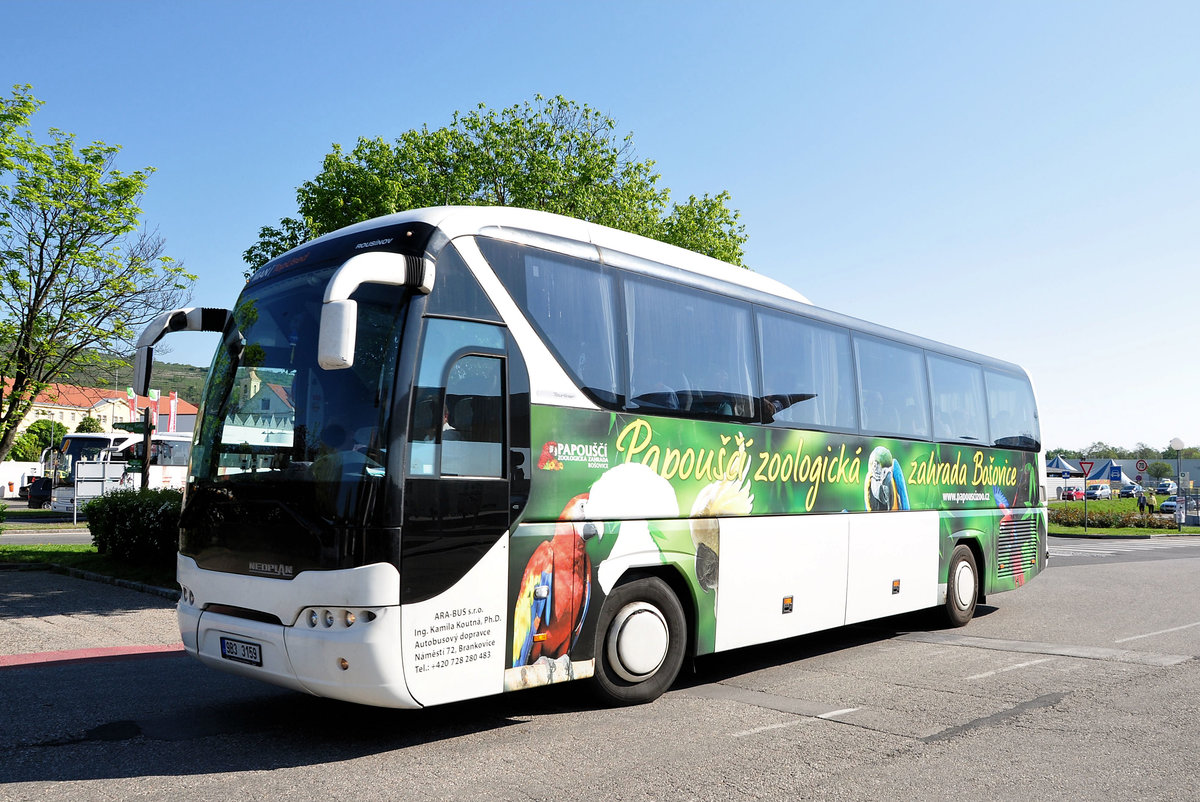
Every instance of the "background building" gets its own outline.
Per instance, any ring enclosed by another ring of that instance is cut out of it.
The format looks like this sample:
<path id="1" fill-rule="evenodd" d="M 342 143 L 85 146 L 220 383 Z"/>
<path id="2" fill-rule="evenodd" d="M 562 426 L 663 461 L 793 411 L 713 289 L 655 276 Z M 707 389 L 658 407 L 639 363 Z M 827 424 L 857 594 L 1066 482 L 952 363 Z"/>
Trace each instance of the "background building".
<path id="1" fill-rule="evenodd" d="M 159 416 L 158 431 L 168 431 L 171 408 L 169 393 L 165 393 L 154 403 L 146 396 L 137 396 L 132 401 L 126 392 L 56 383 L 48 386 L 37 397 L 32 408 L 17 428 L 21 432 L 37 420 L 52 420 L 64 425 L 72 433 L 86 416 L 95 418 L 106 432 L 114 430 L 114 424 L 140 420 L 146 407 L 156 407 Z M 193 432 L 198 411 L 195 405 L 182 399 L 177 399 L 174 432 Z M 11 383 L 6 379 L 5 393 Z"/>

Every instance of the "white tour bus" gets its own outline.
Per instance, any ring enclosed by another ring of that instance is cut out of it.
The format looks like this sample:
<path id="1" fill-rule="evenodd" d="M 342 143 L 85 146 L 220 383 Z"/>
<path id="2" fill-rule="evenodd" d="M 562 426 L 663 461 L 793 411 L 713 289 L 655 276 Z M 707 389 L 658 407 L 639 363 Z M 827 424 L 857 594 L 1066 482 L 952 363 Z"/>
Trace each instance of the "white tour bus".
<path id="1" fill-rule="evenodd" d="M 668 689 L 687 658 L 929 607 L 961 626 L 985 597 L 1021 586 L 1045 567 L 1046 505 L 1037 411 L 1029 377 L 1015 365 L 822 310 L 775 280 L 661 243 L 560 216 L 511 208 L 445 207 L 410 211 L 350 226 L 294 249 L 253 274 L 233 309 L 179 309 L 156 318 L 139 340 L 138 391 L 148 388 L 153 344 L 170 331 L 221 331 L 196 429 L 181 523 L 178 616 L 185 649 L 210 666 L 314 694 L 367 704 L 412 708 L 584 677 L 617 704 L 649 701 Z"/>
<path id="2" fill-rule="evenodd" d="M 140 468 L 128 468 L 130 461 L 139 466 L 144 448 L 143 435 L 120 431 L 109 433 L 75 433 L 66 435 L 61 443 L 43 453 L 43 475 L 52 479 L 50 508 L 59 512 L 72 512 L 76 510 L 77 467 L 81 462 L 107 466 L 105 470 L 97 472 L 97 477 L 106 476 L 106 481 L 87 481 L 80 485 L 78 509 L 82 510 L 87 502 L 105 493 L 118 488 L 139 488 L 143 478 Z M 187 468 L 191 447 L 191 436 L 187 434 L 153 433 L 151 441 L 151 456 L 148 486 L 153 489 L 164 488 L 183 489 L 187 475 Z"/>

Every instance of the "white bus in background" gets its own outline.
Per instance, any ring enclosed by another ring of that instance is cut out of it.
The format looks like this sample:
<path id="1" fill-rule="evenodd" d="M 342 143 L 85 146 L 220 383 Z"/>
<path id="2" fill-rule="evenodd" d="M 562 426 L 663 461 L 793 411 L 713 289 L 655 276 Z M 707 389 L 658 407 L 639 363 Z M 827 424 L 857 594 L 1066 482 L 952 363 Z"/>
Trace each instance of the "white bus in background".
<path id="1" fill-rule="evenodd" d="M 142 482 L 141 461 L 143 457 L 144 435 L 124 432 L 67 435 L 60 444 L 43 454 L 44 475 L 52 478 L 54 485 L 50 504 L 52 511 L 71 512 L 104 493 L 120 488 L 140 489 Z M 191 434 L 156 433 L 152 435 L 148 485 L 150 489 L 173 488 L 182 490 L 186 480 L 188 460 L 191 448 Z M 102 470 L 83 472 L 95 478 L 104 477 L 103 485 L 89 481 L 76 500 L 76 481 L 80 476 L 79 464 L 105 465 Z"/>

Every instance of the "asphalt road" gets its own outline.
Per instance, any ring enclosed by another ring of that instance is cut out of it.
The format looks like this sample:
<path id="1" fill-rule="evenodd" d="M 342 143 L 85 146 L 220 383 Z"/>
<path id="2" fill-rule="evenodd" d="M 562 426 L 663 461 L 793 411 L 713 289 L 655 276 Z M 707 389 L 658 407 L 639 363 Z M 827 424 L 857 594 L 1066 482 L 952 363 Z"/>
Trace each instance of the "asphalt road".
<path id="1" fill-rule="evenodd" d="M 1020 591 L 993 596 L 967 628 L 931 630 L 922 616 L 907 616 L 706 658 L 654 704 L 624 709 L 597 708 L 576 686 L 560 686 L 414 712 L 371 709 L 316 699 L 212 671 L 174 650 L 178 637 L 170 601 L 134 591 L 42 572 L 0 572 L 0 800 L 178 799 L 698 799 L 885 798 L 1196 799 L 1200 790 L 1200 537 L 1110 542 L 1055 538 L 1050 542 L 1051 568 Z M 63 649 L 57 661 L 4 666 Z"/>

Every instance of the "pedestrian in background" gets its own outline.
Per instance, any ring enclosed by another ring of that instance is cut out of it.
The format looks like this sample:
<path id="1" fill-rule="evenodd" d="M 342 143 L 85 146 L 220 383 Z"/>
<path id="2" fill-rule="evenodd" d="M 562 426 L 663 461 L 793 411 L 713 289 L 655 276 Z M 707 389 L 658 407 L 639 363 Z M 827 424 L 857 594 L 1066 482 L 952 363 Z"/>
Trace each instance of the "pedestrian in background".
<path id="1" fill-rule="evenodd" d="M 1149 491 L 1146 497 L 1146 501 L 1149 514 L 1153 515 L 1155 511 L 1156 499 L 1154 491 Z"/>
<path id="2" fill-rule="evenodd" d="M 1146 506 L 1146 501 L 1145 494 L 1141 492 L 1137 493 L 1137 500 L 1138 504 L 1139 514 L 1145 514 Z"/>

